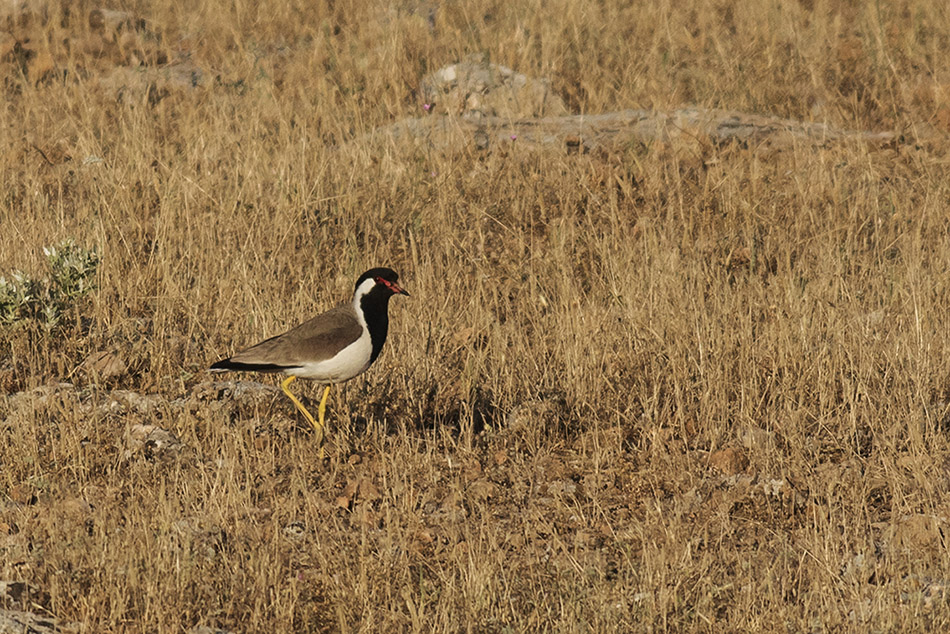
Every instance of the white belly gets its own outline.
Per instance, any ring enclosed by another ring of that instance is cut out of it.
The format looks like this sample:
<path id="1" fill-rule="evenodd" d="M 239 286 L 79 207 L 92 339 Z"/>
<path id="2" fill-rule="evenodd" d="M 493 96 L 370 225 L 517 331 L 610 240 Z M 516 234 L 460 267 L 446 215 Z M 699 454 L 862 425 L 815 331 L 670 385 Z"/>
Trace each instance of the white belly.
<path id="1" fill-rule="evenodd" d="M 348 380 L 362 373 L 369 367 L 372 350 L 372 343 L 368 332 L 365 328 L 361 337 L 331 358 L 322 361 L 306 363 L 296 368 L 285 370 L 285 374 L 293 375 L 326 383 L 336 383 Z"/>

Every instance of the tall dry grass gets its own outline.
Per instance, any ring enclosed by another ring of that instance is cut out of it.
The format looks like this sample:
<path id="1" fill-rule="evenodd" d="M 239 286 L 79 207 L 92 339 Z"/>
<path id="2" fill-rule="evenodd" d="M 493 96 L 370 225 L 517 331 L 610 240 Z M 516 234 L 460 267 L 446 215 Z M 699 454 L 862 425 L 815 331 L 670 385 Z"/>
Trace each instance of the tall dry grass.
<path id="1" fill-rule="evenodd" d="M 52 60 L 54 72 L 34 78 L 29 55 L 5 59 L 0 165 L 0 273 L 43 270 L 42 247 L 71 237 L 101 254 L 97 291 L 58 332 L 28 325 L 0 330 L 0 580 L 25 580 L 34 588 L 25 607 L 80 624 L 81 631 L 180 632 L 202 623 L 238 631 L 940 631 L 948 623 L 948 417 L 950 268 L 947 157 L 950 16 L 940 2 L 662 2 L 468 2 L 128 3 L 162 37 L 149 45 L 168 59 L 189 56 L 206 80 L 194 90 L 119 99 L 96 79 L 133 54 L 119 48 L 106 58 L 62 42 L 86 37 L 89 2 L 57 8 L 29 49 Z M 546 76 L 575 112 L 697 104 L 906 134 L 887 148 L 848 143 L 763 154 L 754 148 L 655 144 L 578 157 L 524 148 L 395 151 L 344 143 L 377 125 L 421 113 L 414 93 L 421 75 L 478 50 L 528 75 Z M 414 296 L 391 306 L 391 338 L 378 364 L 331 399 L 327 463 L 318 462 L 313 439 L 288 402 L 273 395 L 244 404 L 216 396 L 203 369 L 230 351 L 280 331 L 347 297 L 358 273 L 373 265 L 392 265 Z M 167 461 L 128 451 L 132 426 L 145 422 L 169 429 L 185 443 L 182 457 Z M 102 350 L 119 356 L 127 370 L 107 381 L 97 380 L 82 362 Z M 117 388 L 162 397 L 149 413 L 103 404 Z M 914 145 L 922 124 L 934 126 L 937 141 Z"/>

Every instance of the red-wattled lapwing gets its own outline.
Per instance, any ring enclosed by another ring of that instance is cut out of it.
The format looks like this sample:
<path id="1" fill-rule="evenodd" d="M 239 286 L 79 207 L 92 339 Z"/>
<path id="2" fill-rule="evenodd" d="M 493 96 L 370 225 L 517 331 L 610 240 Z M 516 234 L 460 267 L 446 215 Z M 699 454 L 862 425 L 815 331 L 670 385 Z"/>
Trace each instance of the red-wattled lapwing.
<path id="1" fill-rule="evenodd" d="M 212 365 L 211 371 L 251 371 L 271 373 L 280 372 L 288 376 L 281 383 L 282 390 L 312 425 L 317 433 L 321 457 L 326 402 L 332 384 L 349 380 L 366 371 L 379 355 L 387 337 L 389 300 L 394 294 L 410 295 L 397 284 L 398 274 L 389 268 L 374 268 L 361 275 L 357 281 L 351 303 L 338 306 L 313 318 L 282 334 L 270 338 Z M 288 388 L 298 377 L 315 380 L 327 384 L 320 401 L 317 421 Z"/>

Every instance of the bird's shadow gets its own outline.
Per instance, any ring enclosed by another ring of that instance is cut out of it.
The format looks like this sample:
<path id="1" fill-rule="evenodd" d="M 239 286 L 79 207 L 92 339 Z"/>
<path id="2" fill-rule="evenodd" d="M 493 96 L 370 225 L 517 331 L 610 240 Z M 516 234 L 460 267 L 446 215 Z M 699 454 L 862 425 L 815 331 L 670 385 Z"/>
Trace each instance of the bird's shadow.
<path id="1" fill-rule="evenodd" d="M 365 388 L 359 398 L 366 397 L 361 406 L 350 415 L 351 432 L 358 435 L 364 435 L 371 425 L 383 424 L 386 435 L 394 435 L 407 432 L 421 434 L 438 430 L 446 431 L 455 437 L 465 432 L 477 436 L 488 427 L 497 425 L 501 418 L 501 413 L 484 390 L 476 388 L 467 398 L 449 401 L 440 395 L 439 385 L 434 385 L 421 394 L 417 393 L 410 399 L 389 380 L 382 390 L 378 384 L 370 390 Z"/>

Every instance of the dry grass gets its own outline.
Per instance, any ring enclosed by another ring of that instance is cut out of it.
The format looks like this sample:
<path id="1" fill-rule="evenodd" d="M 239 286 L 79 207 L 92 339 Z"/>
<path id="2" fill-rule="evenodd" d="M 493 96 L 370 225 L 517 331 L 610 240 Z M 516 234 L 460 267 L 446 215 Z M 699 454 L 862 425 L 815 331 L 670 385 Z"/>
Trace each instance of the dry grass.
<path id="1" fill-rule="evenodd" d="M 201 623 L 245 631 L 938 631 L 948 628 L 950 444 L 946 397 L 950 383 L 950 189 L 946 144 L 804 148 L 766 155 L 744 147 L 640 146 L 593 157 L 510 149 L 437 155 L 334 146 L 361 131 L 420 112 L 414 93 L 421 75 L 476 50 L 530 75 L 547 76 L 576 112 L 699 104 L 870 129 L 906 131 L 950 124 L 950 13 L 938 2 L 855 3 L 836 0 L 696 3 L 558 2 L 285 2 L 145 3 L 130 8 L 163 34 L 152 54 L 176 59 L 186 51 L 208 80 L 197 89 L 122 101 L 97 86 L 96 76 L 135 54 L 121 48 L 101 57 L 61 42 L 86 35 L 86 4 L 51 19 L 27 56 L 5 58 L 0 162 L 0 273 L 43 270 L 42 247 L 70 237 L 100 252 L 99 291 L 76 309 L 83 315 L 52 335 L 28 325 L 0 332 L 0 539 L 0 578 L 32 584 L 31 609 L 81 624 L 83 632 L 181 632 Z M 272 394 L 244 401 L 215 393 L 203 368 L 229 351 L 279 331 L 346 297 L 357 274 L 375 264 L 395 267 L 413 298 L 393 301 L 391 339 L 378 364 L 331 399 L 328 462 L 318 463 L 312 436 L 286 400 Z M 128 450 L 134 424 L 155 423 L 180 437 L 186 451 L 171 461 Z M 128 369 L 106 382 L 80 367 L 89 354 L 113 351 Z M 104 406 L 113 388 L 162 396 L 155 407 Z M 55 70 L 37 78 L 35 60 L 46 55 Z M 61 380 L 76 387 L 35 389 Z"/>

